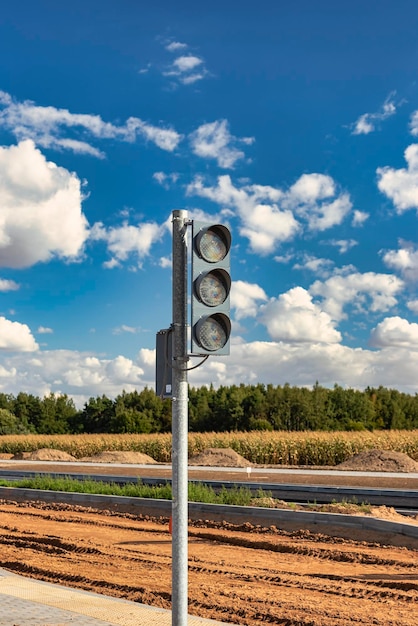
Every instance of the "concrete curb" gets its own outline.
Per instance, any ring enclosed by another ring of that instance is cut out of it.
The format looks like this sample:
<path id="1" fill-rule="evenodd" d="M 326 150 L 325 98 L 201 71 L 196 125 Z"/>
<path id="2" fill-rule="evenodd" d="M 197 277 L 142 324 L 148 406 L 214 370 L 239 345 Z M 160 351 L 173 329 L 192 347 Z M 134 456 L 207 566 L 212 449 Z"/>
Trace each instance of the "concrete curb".
<path id="1" fill-rule="evenodd" d="M 249 521 L 253 524 L 264 526 L 280 526 L 280 522 L 295 522 L 302 524 L 328 525 L 369 530 L 392 534 L 399 534 L 418 539 L 418 525 L 407 523 L 396 522 L 365 516 L 302 511 L 295 511 L 284 509 L 272 509 L 257 507 L 228 506 L 222 505 L 198 503 L 189 503 L 188 511 L 189 519 L 194 520 L 202 520 L 224 521 L 235 524 L 242 524 Z M 61 492 L 4 487 L 0 487 L 0 499 L 16 501 L 35 500 L 46 502 L 64 503 L 102 509 L 122 510 L 144 516 L 167 517 L 171 516 L 171 501 L 142 498 Z"/>

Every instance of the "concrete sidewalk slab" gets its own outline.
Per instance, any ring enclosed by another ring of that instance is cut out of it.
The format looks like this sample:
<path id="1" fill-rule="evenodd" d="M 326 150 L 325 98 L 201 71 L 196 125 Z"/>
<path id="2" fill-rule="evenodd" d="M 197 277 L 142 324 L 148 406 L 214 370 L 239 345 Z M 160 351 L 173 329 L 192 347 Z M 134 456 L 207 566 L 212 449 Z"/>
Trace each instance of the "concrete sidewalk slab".
<path id="1" fill-rule="evenodd" d="M 125 600 L 35 580 L 0 569 L 0 626 L 142 626 L 171 626 L 172 622 L 171 611 L 148 606 Z M 188 626 L 222 626 L 221 622 L 190 616 L 188 617 Z"/>

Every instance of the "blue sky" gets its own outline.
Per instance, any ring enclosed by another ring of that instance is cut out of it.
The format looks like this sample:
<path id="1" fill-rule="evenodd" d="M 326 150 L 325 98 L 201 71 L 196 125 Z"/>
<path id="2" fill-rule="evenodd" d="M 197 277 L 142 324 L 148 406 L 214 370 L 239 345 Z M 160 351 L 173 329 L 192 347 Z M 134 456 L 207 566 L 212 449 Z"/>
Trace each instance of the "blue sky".
<path id="1" fill-rule="evenodd" d="M 232 344 L 230 357 L 213 357 L 189 375 L 190 384 L 278 384 L 364 387 L 382 385 L 413 393 L 418 392 L 418 255 L 417 232 L 418 186 L 418 7 L 414 1 L 377 1 L 211 2 L 206 9 L 194 2 L 77 0 L 65 6 L 58 2 L 21 0 L 1 8 L 0 29 L 0 390 L 7 393 L 68 393 L 80 407 L 88 397 L 154 386 L 155 333 L 171 324 L 171 211 L 187 209 L 189 218 L 228 224 L 232 233 Z"/>

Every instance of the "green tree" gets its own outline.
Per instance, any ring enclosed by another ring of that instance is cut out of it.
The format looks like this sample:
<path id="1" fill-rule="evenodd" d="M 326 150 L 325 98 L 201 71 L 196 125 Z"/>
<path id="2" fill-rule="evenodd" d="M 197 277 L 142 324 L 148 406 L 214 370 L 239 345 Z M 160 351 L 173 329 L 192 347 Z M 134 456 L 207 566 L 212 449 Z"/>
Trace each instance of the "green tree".
<path id="1" fill-rule="evenodd" d="M 7 409 L 5 408 L 0 408 L 0 435 L 19 434 L 23 434 L 29 432 L 23 426 L 16 416 Z"/>
<path id="2" fill-rule="evenodd" d="M 111 423 L 114 416 L 114 402 L 104 395 L 100 397 L 94 398 L 92 397 L 86 402 L 83 409 L 80 414 L 80 421 L 82 425 L 82 431 L 88 433 L 103 433 L 110 432 Z"/>

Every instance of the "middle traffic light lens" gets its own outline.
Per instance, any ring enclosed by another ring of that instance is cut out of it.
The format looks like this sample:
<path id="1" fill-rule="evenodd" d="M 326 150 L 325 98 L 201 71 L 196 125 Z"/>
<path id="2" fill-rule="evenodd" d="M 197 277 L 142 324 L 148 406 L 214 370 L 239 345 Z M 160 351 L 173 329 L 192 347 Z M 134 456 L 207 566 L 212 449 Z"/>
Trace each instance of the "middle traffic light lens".
<path id="1" fill-rule="evenodd" d="M 199 299 L 206 305 L 213 307 L 218 306 L 226 300 L 228 294 L 226 285 L 219 274 L 212 273 L 208 273 L 199 280 L 197 286 Z"/>

